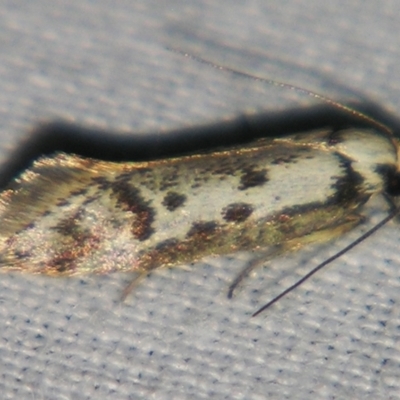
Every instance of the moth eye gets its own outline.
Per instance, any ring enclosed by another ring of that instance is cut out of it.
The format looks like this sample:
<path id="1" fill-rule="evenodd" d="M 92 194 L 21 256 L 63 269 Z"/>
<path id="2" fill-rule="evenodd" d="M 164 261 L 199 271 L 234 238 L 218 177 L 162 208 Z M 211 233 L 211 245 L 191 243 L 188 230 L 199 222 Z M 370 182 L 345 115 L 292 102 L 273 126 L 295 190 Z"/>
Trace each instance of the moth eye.
<path id="1" fill-rule="evenodd" d="M 400 196 L 400 171 L 397 171 L 393 165 L 381 164 L 376 166 L 376 172 L 380 174 L 384 177 L 385 185 L 385 191 L 388 195 L 393 196 Z"/>

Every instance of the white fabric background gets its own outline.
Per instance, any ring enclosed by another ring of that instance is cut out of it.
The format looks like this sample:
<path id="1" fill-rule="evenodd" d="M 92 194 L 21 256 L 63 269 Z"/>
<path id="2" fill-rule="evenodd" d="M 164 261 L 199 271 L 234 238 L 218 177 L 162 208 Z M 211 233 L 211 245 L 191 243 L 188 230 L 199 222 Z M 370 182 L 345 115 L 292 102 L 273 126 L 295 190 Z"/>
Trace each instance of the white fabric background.
<path id="1" fill-rule="evenodd" d="M 233 300 L 227 301 L 226 290 L 232 278 L 243 266 L 244 258 L 216 258 L 182 269 L 160 270 L 149 277 L 123 305 L 119 301 L 121 290 L 131 277 L 120 275 L 74 279 L 53 279 L 18 274 L 1 276 L 0 317 L 0 391 L 2 399 L 73 399 L 110 398 L 132 399 L 357 398 L 392 399 L 400 397 L 400 299 L 398 227 L 394 222 L 258 318 L 251 319 L 249 314 L 289 284 L 297 275 L 335 251 L 341 243 L 316 251 L 309 250 L 273 261 L 270 267 L 257 271 Z M 0 9 L 0 152 L 3 162 L 38 122 L 62 118 L 79 124 L 126 132 L 165 131 L 169 129 L 225 119 L 271 106 L 268 86 L 240 79 L 166 51 L 167 44 L 199 53 L 211 59 L 264 76 L 281 79 L 341 99 L 352 93 L 359 93 L 396 115 L 400 100 L 399 1 L 345 1 L 325 2 L 305 0 L 268 1 L 117 1 L 3 0 Z"/>

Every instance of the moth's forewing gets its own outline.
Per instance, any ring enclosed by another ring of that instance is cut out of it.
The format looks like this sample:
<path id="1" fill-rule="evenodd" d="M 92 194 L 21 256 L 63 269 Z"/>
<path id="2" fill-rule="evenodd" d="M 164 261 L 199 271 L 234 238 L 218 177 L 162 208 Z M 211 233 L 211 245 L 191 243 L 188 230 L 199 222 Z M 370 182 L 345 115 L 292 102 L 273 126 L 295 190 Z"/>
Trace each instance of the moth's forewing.
<path id="1" fill-rule="evenodd" d="M 245 146 L 148 162 L 107 162 L 61 153 L 39 159 L 0 194 L 0 256 L 1 270 L 16 270 L 53 275 L 69 275 L 117 271 L 147 271 L 158 267 L 196 261 L 205 256 L 225 254 L 243 250 L 259 251 L 273 245 L 287 243 L 294 247 L 308 242 L 327 240 L 330 233 L 347 230 L 358 221 L 356 214 L 372 194 L 385 191 L 386 179 L 383 166 L 397 171 L 397 145 L 389 136 L 370 130 L 346 130 L 338 132 L 323 130 L 302 133 L 279 139 L 262 139 Z"/>

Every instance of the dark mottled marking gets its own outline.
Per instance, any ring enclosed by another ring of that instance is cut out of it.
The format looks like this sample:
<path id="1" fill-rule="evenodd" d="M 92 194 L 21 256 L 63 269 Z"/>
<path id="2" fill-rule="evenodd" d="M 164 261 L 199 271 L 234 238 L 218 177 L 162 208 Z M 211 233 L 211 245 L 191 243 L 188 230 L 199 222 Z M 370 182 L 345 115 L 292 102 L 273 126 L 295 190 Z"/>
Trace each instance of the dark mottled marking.
<path id="1" fill-rule="evenodd" d="M 287 155 L 278 157 L 274 159 L 271 163 L 277 165 L 294 163 L 297 161 L 298 157 L 297 155 L 291 154 L 292 155 Z"/>
<path id="2" fill-rule="evenodd" d="M 135 171 L 141 175 L 148 175 L 150 173 L 151 176 L 152 174 L 152 169 L 147 167 L 142 167 L 144 168 L 139 168 L 135 170 Z M 131 178 L 132 174 L 131 172 L 127 172 L 120 175 L 125 175 L 127 178 Z"/>
<path id="3" fill-rule="evenodd" d="M 218 224 L 216 222 L 212 221 L 209 221 L 205 222 L 197 222 L 192 224 L 192 226 L 188 232 L 186 236 L 189 238 L 197 237 L 200 239 L 206 240 L 208 239 L 215 234 L 218 228 Z"/>
<path id="4" fill-rule="evenodd" d="M 178 192 L 168 192 L 165 196 L 162 202 L 162 203 L 166 208 L 167 210 L 172 212 L 183 205 L 187 199 L 185 195 L 177 193 Z"/>
<path id="5" fill-rule="evenodd" d="M 99 176 L 100 177 L 93 177 L 92 180 L 101 190 L 105 190 L 109 189 L 112 185 L 112 181 L 111 183 L 107 178 Z"/>
<path id="6" fill-rule="evenodd" d="M 48 272 L 46 273 L 54 274 L 55 271 L 58 274 L 64 274 L 69 275 L 74 274 L 77 268 L 77 260 L 86 257 L 98 248 L 100 242 L 99 238 L 90 234 L 90 232 L 84 232 L 75 232 L 72 238 L 74 243 L 69 243 L 65 246 L 65 250 L 54 256 L 48 263 L 45 268 Z"/>
<path id="7" fill-rule="evenodd" d="M 193 181 L 196 182 L 205 182 L 209 180 L 208 176 L 206 174 L 202 173 L 201 175 L 198 175 L 193 178 Z M 206 170 L 205 172 L 207 172 Z"/>
<path id="8" fill-rule="evenodd" d="M 76 268 L 76 263 L 77 255 L 72 252 L 67 252 L 55 257 L 49 262 L 48 267 L 47 268 L 52 269 L 61 274 L 63 273 L 70 272 L 74 271 Z"/>
<path id="9" fill-rule="evenodd" d="M 59 199 L 59 200 L 56 204 L 57 207 L 61 207 L 66 206 L 70 204 L 69 198 L 64 198 L 66 199 Z"/>
<path id="10" fill-rule="evenodd" d="M 86 198 L 85 199 L 82 203 L 83 206 L 86 206 L 91 203 L 97 200 L 101 197 L 101 194 L 95 194 L 97 195 L 89 196 Z"/>
<path id="11" fill-rule="evenodd" d="M 179 178 L 179 174 L 176 166 L 173 168 L 169 168 L 167 173 L 163 176 L 159 186 L 159 190 L 161 191 L 165 191 L 176 186 L 177 182 Z"/>
<path id="12" fill-rule="evenodd" d="M 242 175 L 240 179 L 240 184 L 238 188 L 240 190 L 245 190 L 252 187 L 261 186 L 268 182 L 267 173 L 267 169 L 255 170 L 251 168 L 247 168 L 242 171 Z"/>
<path id="13" fill-rule="evenodd" d="M 154 221 L 155 211 L 150 205 L 150 202 L 145 200 L 137 188 L 124 181 L 121 181 L 112 183 L 112 190 L 117 198 L 118 204 L 121 208 L 135 214 L 136 218 L 132 225 L 131 230 L 132 234 L 140 241 L 143 241 L 149 238 L 154 232 L 152 225 Z"/>
<path id="14" fill-rule="evenodd" d="M 223 209 L 222 214 L 224 219 L 228 222 L 237 222 L 235 223 L 243 222 L 251 215 L 254 210 L 252 206 L 250 204 L 244 203 L 232 203 Z"/>
<path id="15" fill-rule="evenodd" d="M 229 176 L 233 176 L 238 168 L 240 168 L 240 166 L 234 166 L 230 164 L 232 163 L 226 164 L 228 163 L 221 163 L 221 164 L 214 168 L 213 173 L 215 175 Z"/>
<path id="16" fill-rule="evenodd" d="M 61 274 L 73 274 L 77 267 L 77 260 L 83 257 L 87 257 L 92 252 L 98 248 L 100 241 L 99 237 L 95 236 L 90 230 L 80 225 L 81 216 L 81 212 L 78 211 L 75 215 L 57 222 L 59 223 L 50 229 L 54 230 L 63 237 L 58 238 L 59 244 L 63 249 L 49 261 L 45 268 L 46 270 L 55 272 Z"/>
<path id="17" fill-rule="evenodd" d="M 235 242 L 235 243 L 238 247 L 239 248 L 246 249 L 250 249 L 254 248 L 254 238 L 253 238 L 249 235 L 244 235 L 246 234 L 239 236 Z"/>
<path id="18" fill-rule="evenodd" d="M 212 173 L 213 175 L 226 176 L 234 176 L 236 171 L 232 168 L 217 168 L 219 169 L 215 169 Z"/>
<path id="19" fill-rule="evenodd" d="M 158 251 L 165 251 L 172 247 L 174 247 L 179 243 L 178 239 L 174 238 L 169 238 L 171 239 L 168 239 L 159 243 L 155 246 L 155 250 Z"/>
<path id="20" fill-rule="evenodd" d="M 78 251 L 78 248 L 84 248 L 89 241 L 92 244 L 97 241 L 90 230 L 91 229 L 86 228 L 80 224 L 82 217 L 82 212 L 79 211 L 72 216 L 59 221 L 54 227 L 50 228 L 66 238 L 75 241 L 74 246 L 75 251 Z"/>
<path id="21" fill-rule="evenodd" d="M 70 237 L 76 239 L 77 239 L 76 236 L 79 232 L 80 226 L 79 224 L 80 216 L 78 212 L 77 214 L 59 221 L 57 225 L 53 227 L 50 228 L 63 236 Z"/>
<path id="22" fill-rule="evenodd" d="M 85 195 L 87 193 L 88 189 L 87 187 L 82 187 L 84 188 L 77 189 L 73 191 L 70 192 L 71 196 L 76 196 Z"/>
<path id="23" fill-rule="evenodd" d="M 346 204 L 350 200 L 355 199 L 360 196 L 361 193 L 360 188 L 363 184 L 364 180 L 363 176 L 357 172 L 352 168 L 352 162 L 353 161 L 338 153 L 335 154 L 339 158 L 341 167 L 345 170 L 345 174 L 342 176 L 337 178 L 336 182 L 331 186 L 335 190 L 335 194 L 328 199 L 328 203 L 333 204 Z"/>

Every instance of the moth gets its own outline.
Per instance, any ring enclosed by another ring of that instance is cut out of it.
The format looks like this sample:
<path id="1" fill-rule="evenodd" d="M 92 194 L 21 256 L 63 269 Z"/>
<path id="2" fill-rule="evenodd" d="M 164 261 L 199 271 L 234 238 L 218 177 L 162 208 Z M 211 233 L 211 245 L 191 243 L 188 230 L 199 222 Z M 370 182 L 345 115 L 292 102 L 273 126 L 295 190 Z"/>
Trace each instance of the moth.
<path id="1" fill-rule="evenodd" d="M 241 251 L 252 252 L 253 260 L 233 282 L 229 290 L 229 297 L 240 282 L 251 270 L 277 254 L 297 249 L 309 243 L 327 241 L 353 228 L 363 220 L 362 211 L 364 205 L 374 194 L 384 194 L 390 201 L 400 194 L 399 145 L 390 130 L 374 128 L 319 129 L 280 137 L 264 137 L 245 144 L 147 161 L 109 161 L 62 152 L 50 153 L 39 158 L 9 182 L 0 194 L 0 268 L 2 272 L 15 271 L 53 276 L 75 276 L 85 274 L 102 274 L 119 271 L 136 273 L 137 277 L 126 291 L 125 295 L 138 280 L 157 268 L 192 263 L 210 255 L 225 255 Z M 385 221 L 394 216 L 398 209 L 392 205 L 392 211 Z"/>

